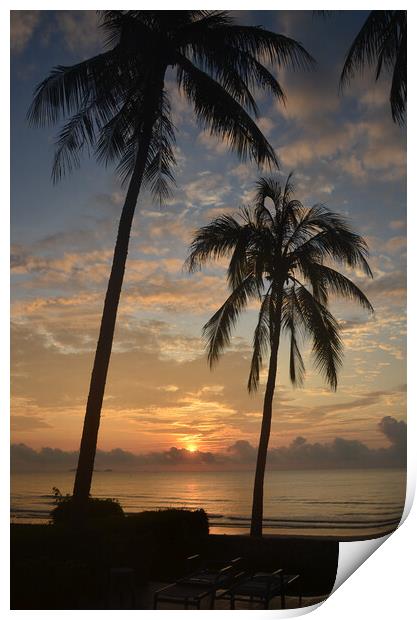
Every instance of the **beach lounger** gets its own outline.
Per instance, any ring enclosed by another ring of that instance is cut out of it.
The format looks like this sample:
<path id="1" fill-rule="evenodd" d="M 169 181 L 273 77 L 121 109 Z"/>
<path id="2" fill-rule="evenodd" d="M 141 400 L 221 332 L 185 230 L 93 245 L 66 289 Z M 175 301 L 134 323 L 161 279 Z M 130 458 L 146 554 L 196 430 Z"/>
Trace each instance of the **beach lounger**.
<path id="1" fill-rule="evenodd" d="M 184 609 L 188 609 L 191 607 L 195 607 L 196 609 L 200 609 L 200 605 L 202 600 L 211 594 L 211 590 L 206 587 L 177 583 L 173 583 L 155 592 L 153 608 L 157 610 L 159 603 L 164 602 L 183 605 Z"/>
<path id="2" fill-rule="evenodd" d="M 285 609 L 285 599 L 286 587 L 293 583 L 299 578 L 299 574 L 285 574 L 281 568 L 271 573 L 266 573 L 258 572 L 241 580 L 216 598 L 230 600 L 230 609 L 235 609 L 236 602 L 247 602 L 251 603 L 255 602 L 263 604 L 264 608 L 268 609 L 271 600 L 277 596 L 281 596 L 281 608 Z"/>
<path id="3" fill-rule="evenodd" d="M 233 566 L 227 566 L 217 572 L 213 578 L 207 573 L 205 577 L 198 578 L 191 575 L 182 579 L 159 590 L 154 595 L 154 603 L 153 608 L 157 610 L 159 602 L 166 602 L 184 605 L 185 610 L 191 607 L 200 608 L 201 602 L 205 597 L 211 596 L 210 607 L 213 608 L 217 590 L 230 586 L 230 575 L 234 573 Z"/>
<path id="4" fill-rule="evenodd" d="M 200 585 L 212 585 L 216 583 L 219 589 L 221 585 L 225 588 L 232 584 L 235 580 L 236 574 L 241 571 L 243 561 L 243 557 L 237 557 L 227 562 L 214 562 L 209 564 L 209 566 L 200 568 L 180 579 L 177 582 Z M 228 567 L 227 571 L 223 570 Z"/>

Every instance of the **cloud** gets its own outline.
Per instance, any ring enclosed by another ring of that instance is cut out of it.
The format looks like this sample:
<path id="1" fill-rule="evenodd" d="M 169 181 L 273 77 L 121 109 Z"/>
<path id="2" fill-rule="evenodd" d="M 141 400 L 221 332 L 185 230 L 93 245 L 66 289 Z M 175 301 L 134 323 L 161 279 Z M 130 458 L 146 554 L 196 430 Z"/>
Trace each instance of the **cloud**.
<path id="1" fill-rule="evenodd" d="M 107 279 L 110 268 L 110 262 L 112 255 L 111 251 L 96 250 L 91 252 L 66 253 L 61 256 L 42 256 L 32 255 L 18 247 L 12 247 L 11 264 L 12 273 L 23 275 L 36 275 L 37 277 L 31 279 L 31 286 L 38 289 L 44 287 L 59 287 L 64 289 L 74 285 L 79 289 L 84 285 L 99 282 Z"/>
<path id="2" fill-rule="evenodd" d="M 271 134 L 276 125 L 273 120 L 269 117 L 264 116 L 259 118 L 258 117 L 257 122 L 258 126 L 261 130 L 265 136 L 269 137 Z"/>
<path id="3" fill-rule="evenodd" d="M 14 471 L 34 471 L 55 469 L 56 470 L 65 469 L 72 467 L 76 464 L 78 454 L 75 452 L 64 451 L 57 448 L 52 448 L 46 447 L 36 451 L 22 443 L 20 444 L 13 444 L 11 447 L 11 466 Z"/>
<path id="4" fill-rule="evenodd" d="M 399 220 L 393 220 L 389 223 L 389 227 L 393 230 L 400 230 L 405 228 L 406 224 L 405 220 L 401 219 L 397 219 Z"/>
<path id="5" fill-rule="evenodd" d="M 289 169 L 296 168 L 304 168 L 319 163 L 325 163 L 329 165 L 333 176 L 338 173 L 347 173 L 356 181 L 361 182 L 371 177 L 386 181 L 391 181 L 404 179 L 406 171 L 406 154 L 404 136 L 395 129 L 389 126 L 383 118 L 353 120 L 341 121 L 337 119 L 321 117 L 304 127 L 301 137 L 282 143 L 277 150 L 283 165 Z"/>
<path id="6" fill-rule="evenodd" d="M 367 295 L 371 296 L 374 295 L 379 294 L 390 297 L 394 297 L 398 296 L 405 301 L 406 287 L 406 274 L 405 270 L 396 270 L 391 272 L 385 273 L 383 272 L 372 280 L 364 282 L 361 287 Z"/>
<path id="7" fill-rule="evenodd" d="M 207 131 L 202 131 L 198 136 L 197 141 L 204 146 L 208 150 L 221 155 L 228 152 L 229 148 L 230 148 L 227 141 L 214 135 Z"/>
<path id="8" fill-rule="evenodd" d="M 301 436 L 296 437 L 287 447 L 270 447 L 268 455 L 268 465 L 271 469 L 340 468 L 406 467 L 406 423 L 386 415 L 377 426 L 391 444 L 387 447 L 372 449 L 362 442 L 338 437 L 327 443 L 311 443 Z M 172 447 L 167 450 L 136 454 L 119 448 L 108 451 L 98 450 L 96 457 L 96 469 L 114 469 L 120 471 L 129 471 L 152 467 L 156 470 L 176 468 L 182 469 L 199 468 L 208 469 L 237 468 L 252 468 L 256 458 L 257 448 L 245 440 L 237 440 L 223 452 L 199 451 L 192 452 L 183 448 Z M 50 448 L 43 448 L 37 451 L 24 444 L 12 444 L 11 449 L 12 471 L 63 470 L 74 468 L 77 462 L 77 452 Z"/>
<path id="9" fill-rule="evenodd" d="M 310 413 L 314 416 L 322 417 L 328 413 L 333 414 L 339 413 L 345 411 L 350 411 L 367 407 L 377 404 L 386 397 L 399 394 L 399 390 L 380 390 L 376 391 L 370 392 L 360 397 L 344 402 L 332 403 L 328 405 L 322 405 L 316 408 L 311 409 Z"/>
<path id="10" fill-rule="evenodd" d="M 286 119 L 302 121 L 304 123 L 308 123 L 319 114 L 326 115 L 336 112 L 340 107 L 341 103 L 337 91 L 337 81 L 328 76 L 319 83 L 318 82 L 316 73 L 303 76 L 303 81 L 286 71 L 286 76 L 282 82 L 286 96 L 286 103 L 284 107 L 281 102 L 276 102 L 276 109 Z"/>
<path id="11" fill-rule="evenodd" d="M 12 314 L 15 320 L 29 320 L 53 332 L 60 321 L 65 322 L 67 330 L 78 329 L 85 315 L 85 326 L 99 324 L 102 301 L 109 275 L 112 256 L 112 250 L 96 250 L 88 252 L 67 252 L 60 256 L 38 255 L 29 252 L 20 246 L 13 246 L 11 260 L 12 274 L 26 295 L 13 303 Z M 171 256 L 156 256 L 148 251 L 147 258 L 129 257 L 125 278 L 120 313 L 124 315 L 135 314 L 141 309 L 156 312 L 190 312 L 203 313 L 210 309 L 214 311 L 222 304 L 227 295 L 226 282 L 221 268 L 213 267 L 210 273 L 201 273 L 191 276 L 183 270 L 184 259 Z M 165 228 L 170 225 L 166 223 L 150 226 L 149 234 L 151 238 L 159 235 L 166 240 Z M 175 224 L 170 232 L 174 234 Z"/>
<path id="12" fill-rule="evenodd" d="M 58 32 L 60 39 L 68 50 L 79 55 L 86 56 L 99 50 L 102 42 L 102 34 L 98 27 L 98 18 L 96 10 L 62 10 L 53 12 L 53 20 L 49 22 L 45 19 L 39 39 L 42 43 L 48 45 L 52 31 Z M 31 40 L 40 23 L 42 11 L 17 10 L 11 12 L 11 49 L 13 53 L 22 53 Z"/>
<path id="13" fill-rule="evenodd" d="M 184 185 L 183 189 L 185 194 L 185 198 L 190 206 L 197 205 L 207 206 L 212 205 L 221 205 L 225 196 L 231 191 L 231 186 L 227 183 L 222 175 L 218 174 L 214 174 L 209 171 L 204 171 L 199 173 L 198 178 Z"/>
<path id="14" fill-rule="evenodd" d="M 55 14 L 58 26 L 63 36 L 64 41 L 69 50 L 78 54 L 87 54 L 99 49 L 102 39 L 101 31 L 97 28 L 98 22 L 97 12 L 93 10 L 72 10 L 70 11 L 57 11 Z"/>
<path id="15" fill-rule="evenodd" d="M 378 426 L 380 430 L 387 438 L 391 443 L 394 448 L 398 450 L 401 454 L 405 454 L 406 450 L 407 434 L 407 424 L 403 421 L 399 421 L 390 416 L 386 416 L 379 422 Z"/>
<path id="16" fill-rule="evenodd" d="M 29 415 L 13 415 L 11 418 L 11 431 L 29 431 L 41 429 L 46 428 L 51 428 L 51 425 L 42 419 L 41 418 Z"/>
<path id="17" fill-rule="evenodd" d="M 393 254 L 405 249 L 407 244 L 407 240 L 406 236 L 401 235 L 395 236 L 389 239 L 382 248 L 383 252 L 384 250 L 390 254 Z"/>
<path id="18" fill-rule="evenodd" d="M 388 99 L 387 94 L 389 91 L 390 86 L 388 80 L 380 79 L 372 84 L 369 84 L 367 89 L 365 90 L 359 88 L 359 81 L 356 82 L 356 91 L 360 103 L 363 107 L 372 112 L 377 108 L 386 107 L 388 104 Z"/>
<path id="19" fill-rule="evenodd" d="M 215 372 L 209 373 L 201 338 L 181 325 L 181 315 L 158 321 L 152 311 L 152 321 L 134 317 L 135 302 L 134 298 L 127 300 L 117 326 L 104 407 L 103 439 L 107 448 L 114 440 L 113 431 L 117 431 L 124 447 L 151 445 L 157 447 L 176 444 L 186 446 L 192 434 L 207 449 L 222 449 L 230 440 L 251 439 L 259 433 L 263 391 L 249 398 L 245 388 L 250 364 L 251 346 L 244 338 L 236 337 Z M 61 436 L 60 442 L 52 445 L 72 447 L 76 439 L 70 438 L 66 429 L 71 429 L 72 437 L 77 437 L 82 420 L 100 316 L 87 315 L 74 306 L 64 304 L 55 308 L 56 316 L 49 305 L 35 306 L 29 321 L 12 323 L 13 396 L 13 414 L 22 416 L 32 414 L 48 421 L 53 428 L 37 435 L 37 439 Z M 396 415 L 403 411 L 402 394 L 398 389 L 386 390 L 364 389 L 365 379 L 381 368 L 376 364 L 352 362 L 356 379 L 341 378 L 341 389 L 337 395 L 329 395 L 325 390 L 313 395 L 309 391 L 319 379 L 309 377 L 304 391 L 297 393 L 287 390 L 285 385 L 288 372 L 287 354 L 284 347 L 280 365 L 280 385 L 274 405 L 275 417 L 281 423 L 272 431 L 278 441 L 286 441 L 296 432 L 321 440 L 339 429 L 346 418 L 356 420 L 359 415 L 367 415 L 374 419 L 379 412 Z M 344 339 L 351 351 L 373 350 L 380 351 L 383 360 L 395 355 L 401 344 L 391 340 L 382 341 L 378 334 L 387 324 L 352 320 L 344 325 Z M 19 404 L 15 398 L 28 398 L 37 407 L 28 410 L 30 403 L 24 401 Z M 20 440 L 29 441 L 22 428 L 17 431 Z M 396 334 L 402 324 L 393 323 L 392 330 Z M 49 314 L 48 323 L 41 323 L 46 310 Z M 197 319 L 198 328 L 205 319 L 201 317 Z M 382 346 L 391 346 L 390 350 L 382 351 Z M 180 295 L 187 299 L 185 288 Z M 217 293 L 213 286 L 212 297 Z M 351 434 L 356 425 L 352 422 Z"/>
<path id="20" fill-rule="evenodd" d="M 171 114 L 174 127 L 181 128 L 181 132 L 187 136 L 190 128 L 196 125 L 194 114 L 192 112 L 192 108 L 183 91 L 178 89 L 177 81 L 173 71 L 168 68 L 165 81 L 165 88 L 168 94 L 171 106 Z M 176 153 L 177 164 L 179 162 L 178 153 Z"/>
<path id="21" fill-rule="evenodd" d="M 20 53 L 24 51 L 39 23 L 40 19 L 40 11 L 20 10 L 15 10 L 10 12 L 10 27 L 11 49 L 12 53 Z"/>
<path id="22" fill-rule="evenodd" d="M 246 440 L 238 440 L 227 448 L 227 453 L 231 455 L 233 459 L 238 460 L 236 461 L 250 462 L 254 461 L 256 456 L 256 448 L 250 444 L 250 442 Z"/>

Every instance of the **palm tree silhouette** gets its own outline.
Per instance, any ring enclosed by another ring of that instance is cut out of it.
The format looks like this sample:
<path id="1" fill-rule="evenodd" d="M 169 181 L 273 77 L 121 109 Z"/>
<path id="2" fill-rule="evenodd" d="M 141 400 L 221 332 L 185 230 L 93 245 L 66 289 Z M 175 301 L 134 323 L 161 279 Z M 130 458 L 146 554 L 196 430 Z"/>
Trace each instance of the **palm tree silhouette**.
<path id="1" fill-rule="evenodd" d="M 107 51 L 74 66 L 57 66 L 37 88 L 28 115 L 30 123 L 42 126 L 56 123 L 62 117 L 70 117 L 58 135 L 52 175 L 55 182 L 79 164 L 82 150 L 93 150 L 98 161 L 107 164 L 115 161 L 123 181 L 129 183 L 120 219 L 111 272 L 108 284 L 90 385 L 73 494 L 76 515 L 82 516 L 90 491 L 102 405 L 120 294 L 125 270 L 131 226 L 139 192 L 143 182 L 161 200 L 169 195 L 175 161 L 175 136 L 170 114 L 170 102 L 164 86 L 167 69 L 174 70 L 178 87 L 193 107 L 197 120 L 202 127 L 226 140 L 242 159 L 249 157 L 259 163 L 276 164 L 276 154 L 252 118 L 258 111 L 252 91 L 258 87 L 284 102 L 284 93 L 279 83 L 263 64 L 265 60 L 280 67 L 307 68 L 313 60 L 300 44 L 289 38 L 257 27 L 236 25 L 226 11 L 101 11 L 101 25 L 106 35 Z"/>
<path id="2" fill-rule="evenodd" d="M 387 10 L 383 11 L 371 11 L 363 26 L 356 37 L 347 55 L 342 72 L 340 83 L 342 88 L 348 84 L 357 71 L 361 72 L 366 65 L 377 67 L 375 77 L 377 81 L 383 71 L 392 73 L 390 96 L 391 111 L 394 122 L 401 125 L 405 123 L 407 94 L 407 12 L 403 10 L 399 11 Z"/>
<path id="3" fill-rule="evenodd" d="M 351 280 L 325 263 L 326 261 L 361 270 L 368 276 L 373 277 L 366 258 L 368 252 L 365 240 L 351 229 L 345 219 L 320 204 L 308 209 L 293 197 L 294 187 L 290 174 L 284 186 L 272 178 L 262 178 L 258 181 L 255 202 L 250 208 L 240 208 L 239 218 L 224 214 L 196 231 L 185 266 L 191 271 L 201 268 L 207 261 L 230 256 L 227 274 L 230 295 L 221 307 L 202 328 L 210 367 L 217 361 L 224 348 L 229 344 L 231 332 L 239 316 L 251 299 L 261 301 L 258 322 L 254 332 L 252 358 L 248 383 L 248 392 L 257 391 L 263 359 L 269 350 L 269 364 L 254 484 L 251 529 L 251 536 L 262 536 L 264 476 L 271 425 L 273 399 L 276 382 L 278 354 L 281 334 L 289 337 L 289 373 L 292 384 L 299 387 L 303 383 L 305 368 L 299 344 L 302 337 L 311 338 L 315 365 L 334 391 L 337 387 L 337 374 L 342 361 L 342 343 L 339 324 L 328 308 L 329 295 L 336 295 L 356 301 L 364 308 L 373 312 L 373 308 L 365 295 Z M 273 210 L 266 205 L 267 198 L 273 202 Z"/>

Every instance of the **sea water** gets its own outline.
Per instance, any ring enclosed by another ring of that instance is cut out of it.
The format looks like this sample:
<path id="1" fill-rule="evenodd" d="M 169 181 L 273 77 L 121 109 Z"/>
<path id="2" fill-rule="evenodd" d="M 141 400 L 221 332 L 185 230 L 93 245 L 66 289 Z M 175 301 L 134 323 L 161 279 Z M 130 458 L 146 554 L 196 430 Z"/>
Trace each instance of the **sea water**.
<path id="1" fill-rule="evenodd" d="M 270 471 L 265 476 L 264 504 L 264 534 L 331 536 L 340 539 L 374 537 L 393 530 L 401 518 L 405 497 L 406 471 L 399 469 L 388 469 L 346 470 Z M 169 507 L 194 509 L 203 508 L 208 512 L 211 533 L 248 533 L 249 529 L 253 482 L 253 471 L 196 472 L 132 472 L 96 471 L 93 478 L 92 495 L 118 499 L 126 513 Z M 15 523 L 49 522 L 49 513 L 55 504 L 51 487 L 58 487 L 63 494 L 71 492 L 75 472 L 49 472 L 45 473 L 14 473 L 11 479 L 11 520 Z"/>

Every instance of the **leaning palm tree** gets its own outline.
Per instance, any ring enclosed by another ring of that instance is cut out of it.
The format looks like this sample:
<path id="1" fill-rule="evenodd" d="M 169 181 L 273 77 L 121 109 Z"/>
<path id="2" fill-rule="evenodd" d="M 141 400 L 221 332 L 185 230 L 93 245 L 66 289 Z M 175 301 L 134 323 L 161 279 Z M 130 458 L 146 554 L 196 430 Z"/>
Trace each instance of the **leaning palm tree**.
<path id="1" fill-rule="evenodd" d="M 37 88 L 28 116 L 31 123 L 42 126 L 55 123 L 63 117 L 69 118 L 58 136 L 52 175 L 55 182 L 79 163 L 82 150 L 93 151 L 98 161 L 107 164 L 115 162 L 123 181 L 127 183 L 126 197 L 121 214 L 113 260 L 105 301 L 89 391 L 73 495 L 77 513 L 82 514 L 90 491 L 102 405 L 119 301 L 126 263 L 131 226 L 140 189 L 145 183 L 161 200 L 169 195 L 175 161 L 175 133 L 170 114 L 170 101 L 164 86 L 167 70 L 174 71 L 178 87 L 193 107 L 198 122 L 203 128 L 224 139 L 241 158 L 251 158 L 259 164 L 276 164 L 276 155 L 252 118 L 258 113 L 253 91 L 258 87 L 283 102 L 284 90 L 263 62 L 295 68 L 310 66 L 312 59 L 300 44 L 286 37 L 260 28 L 236 25 L 226 11 L 107 11 L 101 13 L 102 26 L 107 36 L 106 51 L 76 65 L 56 67 Z"/>
<path id="2" fill-rule="evenodd" d="M 259 316 L 253 339 L 253 352 L 248 383 L 249 393 L 257 390 L 263 360 L 269 350 L 269 363 L 255 476 L 251 525 L 251 536 L 262 536 L 264 478 L 271 425 L 273 399 L 277 375 L 278 354 L 281 336 L 289 336 L 289 373 L 292 384 L 298 386 L 303 383 L 305 369 L 300 346 L 301 338 L 311 338 L 315 365 L 334 391 L 337 386 L 337 376 L 342 360 L 342 344 L 339 324 L 328 308 L 329 296 L 336 295 L 356 301 L 367 310 L 374 311 L 368 299 L 353 282 L 326 262 L 337 263 L 345 267 L 360 269 L 368 276 L 373 277 L 367 261 L 367 246 L 365 240 L 353 231 L 344 218 L 321 205 L 305 208 L 300 201 L 293 198 L 294 187 L 290 175 L 284 186 L 272 178 L 261 178 L 257 184 L 257 192 L 254 205 L 241 209 L 238 217 L 223 215 L 197 231 L 191 244 L 186 264 L 190 272 L 198 269 L 209 260 L 230 257 L 227 275 L 230 295 L 221 307 L 204 326 L 203 333 L 206 341 L 208 360 L 211 368 L 230 341 L 231 332 L 239 316 L 250 300 L 258 300 L 260 304 Z M 273 209 L 267 206 L 266 199 L 272 200 Z"/>
<path id="3" fill-rule="evenodd" d="M 351 80 L 357 71 L 361 72 L 366 65 L 375 67 L 375 77 L 377 81 L 383 72 L 392 74 L 390 96 L 391 111 L 394 122 L 401 125 L 405 123 L 407 94 L 407 11 L 403 10 L 399 11 L 387 10 L 383 11 L 371 11 L 364 24 L 355 39 L 347 55 L 342 72 L 340 83 L 342 88 Z"/>

